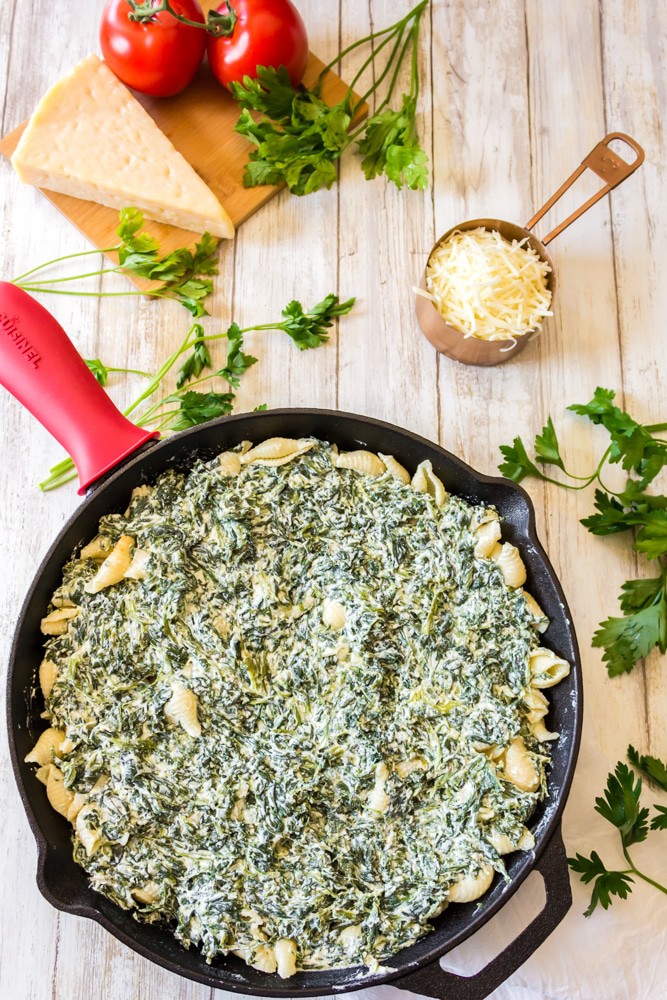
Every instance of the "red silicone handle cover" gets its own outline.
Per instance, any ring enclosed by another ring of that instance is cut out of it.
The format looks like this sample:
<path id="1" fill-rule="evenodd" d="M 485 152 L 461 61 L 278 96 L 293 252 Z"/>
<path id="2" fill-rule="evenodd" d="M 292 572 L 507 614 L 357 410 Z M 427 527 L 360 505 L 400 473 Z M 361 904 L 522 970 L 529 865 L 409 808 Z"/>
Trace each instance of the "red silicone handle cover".
<path id="1" fill-rule="evenodd" d="M 0 383 L 20 401 L 63 446 L 73 458 L 79 475 L 80 493 L 147 441 L 159 435 L 139 428 L 123 416 L 96 380 L 56 319 L 40 304 L 23 290 L 9 283 L 0 282 Z"/>

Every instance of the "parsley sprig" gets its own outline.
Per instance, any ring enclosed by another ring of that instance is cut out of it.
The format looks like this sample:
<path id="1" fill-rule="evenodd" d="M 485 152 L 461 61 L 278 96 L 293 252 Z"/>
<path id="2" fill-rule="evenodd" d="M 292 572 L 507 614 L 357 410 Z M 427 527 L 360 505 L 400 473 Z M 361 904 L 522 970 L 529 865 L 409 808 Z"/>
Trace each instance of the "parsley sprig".
<path id="1" fill-rule="evenodd" d="M 610 676 L 630 672 L 638 661 L 646 657 L 655 648 L 667 653 L 667 496 L 648 492 L 648 488 L 667 463 L 667 439 L 659 436 L 667 430 L 667 423 L 642 425 L 615 404 L 615 392 L 598 387 L 589 403 L 569 406 L 570 410 L 605 428 L 611 440 L 594 470 L 588 476 L 576 476 L 566 468 L 551 416 L 534 443 L 535 462 L 531 459 L 521 438 L 516 436 L 511 446 L 500 446 L 505 461 L 498 467 L 503 474 L 517 483 L 531 476 L 567 489 L 581 490 L 597 482 L 594 499 L 595 512 L 580 522 L 593 534 L 603 536 L 629 531 L 633 532 L 633 550 L 656 562 L 658 571 L 654 577 L 630 580 L 623 584 L 619 599 L 623 617 L 610 617 L 601 623 L 593 638 L 593 646 L 604 649 L 603 658 Z M 618 464 L 629 474 L 623 489 L 614 492 L 602 479 L 606 464 Z M 558 468 L 570 481 L 546 475 L 536 466 L 535 461 Z"/>
<path id="2" fill-rule="evenodd" d="M 293 300 L 282 310 L 281 319 L 242 328 L 234 321 L 224 333 L 207 334 L 201 324 L 194 323 L 181 343 L 152 374 L 136 370 L 106 366 L 100 359 L 90 359 L 86 363 L 101 385 L 107 385 L 110 373 L 129 373 L 145 377 L 149 382 L 141 393 L 123 412 L 140 426 L 156 429 L 163 433 L 179 431 L 232 412 L 241 378 L 259 360 L 243 350 L 245 335 L 254 332 L 280 331 L 287 335 L 299 350 L 315 349 L 327 342 L 332 327 L 338 318 L 349 313 L 355 302 L 354 297 L 343 302 L 332 292 L 309 310 L 305 310 L 299 301 Z M 76 477 L 73 460 L 68 457 L 52 467 L 49 476 L 39 485 L 42 490 L 51 490 Z M 219 342 L 226 344 L 226 356 L 223 366 L 215 369 L 210 347 Z M 176 369 L 175 389 L 165 393 L 163 386 Z M 267 409 L 263 403 L 256 410 Z"/>
<path id="3" fill-rule="evenodd" d="M 596 798 L 595 810 L 619 831 L 622 850 L 629 868 L 622 870 L 608 870 L 595 850 L 587 857 L 579 853 L 567 859 L 571 869 L 579 874 L 585 884 L 593 883 L 591 899 L 584 916 L 591 916 L 599 903 L 605 911 L 612 904 L 614 896 L 625 900 L 634 886 L 634 875 L 667 895 L 667 888 L 637 868 L 631 858 L 628 847 L 646 840 L 650 831 L 667 830 L 667 806 L 653 805 L 654 813 L 651 818 L 649 808 L 641 806 L 642 781 L 624 762 L 619 761 L 614 772 L 608 775 L 607 785 L 602 797 Z M 667 764 L 653 757 L 640 757 L 634 747 L 628 746 L 628 758 L 633 765 L 647 772 L 663 789 L 667 791 Z"/>
<path id="4" fill-rule="evenodd" d="M 332 186 L 337 177 L 337 163 L 344 151 L 355 142 L 362 157 L 361 166 L 367 180 L 383 174 L 400 188 L 424 189 L 428 184 L 427 156 L 420 145 L 416 128 L 416 112 L 419 93 L 418 46 L 420 21 L 431 0 L 422 0 L 410 13 L 389 27 L 372 33 L 350 45 L 322 71 L 314 88 L 292 87 L 285 68 L 257 67 L 257 78 L 245 77 L 242 83 L 232 83 L 229 88 L 243 110 L 235 128 L 255 145 L 244 173 L 244 186 L 285 183 L 294 194 L 303 195 Z M 322 98 L 322 81 L 338 60 L 361 46 L 369 44 L 373 49 L 353 79 L 344 99 L 330 107 Z M 400 110 L 394 110 L 389 106 L 396 89 L 400 71 L 409 52 L 411 60 L 410 91 L 403 95 Z M 353 123 L 356 113 L 379 89 L 388 77 L 387 93 L 377 104 L 374 114 L 362 125 L 355 127 Z M 354 88 L 371 66 L 374 74 L 373 83 L 360 98 L 355 99 Z M 386 63 L 380 68 L 380 55 L 385 52 Z"/>
<path id="5" fill-rule="evenodd" d="M 144 219 L 141 211 L 133 207 L 121 209 L 117 233 L 121 242 L 104 249 L 65 255 L 36 266 L 13 280 L 14 284 L 30 293 L 47 293 L 94 297 L 136 296 L 148 294 L 155 297 L 176 299 L 197 319 L 207 314 L 206 300 L 213 290 L 213 276 L 218 275 L 217 260 L 218 241 L 208 233 L 204 233 L 193 249 L 179 248 L 168 254 L 162 256 L 157 240 L 142 230 Z M 103 292 L 62 286 L 111 273 L 127 274 L 147 279 L 157 284 L 147 292 L 133 290 L 114 292 Z M 114 267 L 107 267 L 69 276 L 50 278 L 42 273 L 58 264 L 94 254 L 118 253 L 119 264 Z"/>

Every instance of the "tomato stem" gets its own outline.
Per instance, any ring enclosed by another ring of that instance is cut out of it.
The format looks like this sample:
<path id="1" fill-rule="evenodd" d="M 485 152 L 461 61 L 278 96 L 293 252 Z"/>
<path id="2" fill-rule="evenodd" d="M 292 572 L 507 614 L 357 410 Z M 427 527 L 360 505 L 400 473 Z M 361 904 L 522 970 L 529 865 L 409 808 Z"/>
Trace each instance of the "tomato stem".
<path id="1" fill-rule="evenodd" d="M 140 24 L 155 23 L 157 13 L 165 12 L 170 14 L 178 21 L 189 26 L 202 29 L 215 38 L 230 37 L 233 33 L 235 25 L 238 19 L 232 4 L 226 0 L 227 14 L 214 10 L 209 10 L 206 22 L 196 21 L 188 18 L 174 10 L 170 0 L 162 0 L 158 3 L 154 3 L 153 0 L 127 0 L 128 4 L 131 9 L 127 16 L 129 20 Z"/>

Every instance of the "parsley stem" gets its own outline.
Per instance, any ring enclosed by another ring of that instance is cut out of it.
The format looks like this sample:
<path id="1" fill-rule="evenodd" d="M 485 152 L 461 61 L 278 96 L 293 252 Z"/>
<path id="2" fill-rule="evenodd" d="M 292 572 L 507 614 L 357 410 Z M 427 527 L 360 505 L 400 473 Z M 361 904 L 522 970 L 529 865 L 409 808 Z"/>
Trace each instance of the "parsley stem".
<path id="1" fill-rule="evenodd" d="M 403 28 L 396 37 L 396 42 L 385 67 L 381 74 L 374 84 L 366 93 L 362 95 L 354 110 L 356 111 L 364 102 L 368 100 L 381 84 L 389 72 L 401 43 L 403 36 Z M 360 126 L 349 135 L 349 144 L 353 141 L 366 130 L 368 123 L 363 121 Z M 382 47 L 380 45 L 371 58 L 374 58 Z M 380 108 L 376 108 L 373 114 L 377 114 Z"/>
<path id="2" fill-rule="evenodd" d="M 147 296 L 164 297 L 160 291 L 151 292 L 135 291 L 103 292 L 87 292 L 80 290 L 69 290 L 38 286 L 28 284 L 19 286 L 25 291 L 32 293 L 36 292 L 45 293 L 98 298 L 105 297 L 134 296 Z"/>
<path id="3" fill-rule="evenodd" d="M 146 415 L 151 412 L 146 410 L 146 414 L 143 415 L 138 422 L 138 426 L 144 426 L 152 424 L 158 421 L 163 421 L 163 423 L 159 425 L 157 429 L 160 429 L 168 423 L 172 416 L 180 412 L 180 407 L 176 407 L 176 408 L 159 413 L 155 413 L 151 416 Z M 156 405 L 156 408 L 166 404 L 166 398 Z M 168 416 L 169 419 L 165 421 Z"/>
<path id="4" fill-rule="evenodd" d="M 411 42 L 415 45 L 420 22 L 416 21 L 404 41 L 394 69 L 387 93 L 384 99 L 376 109 L 374 114 L 377 114 L 386 107 L 390 103 L 406 53 Z"/>
<path id="5" fill-rule="evenodd" d="M 352 43 L 344 49 L 328 64 L 324 67 L 319 76 L 317 86 L 319 87 L 327 73 L 348 54 L 357 48 L 377 38 L 394 32 L 403 25 L 404 21 L 402 20 L 384 29 L 381 29 L 366 36 Z"/>
<path id="6" fill-rule="evenodd" d="M 45 492 L 52 490 L 75 478 L 76 474 L 74 464 L 70 458 L 70 466 L 69 471 L 65 469 L 56 474 L 52 472 L 45 480 L 39 483 L 39 488 Z M 64 466 L 64 461 L 59 465 Z"/>
<path id="7" fill-rule="evenodd" d="M 49 285 L 64 283 L 103 275 L 109 273 L 122 273 L 121 267 L 114 267 L 112 268 L 105 268 L 91 272 L 64 277 L 48 279 L 40 279 L 34 282 L 21 282 L 20 287 L 25 290 L 29 290 L 33 284 L 41 285 L 45 283 Z"/>
<path id="8" fill-rule="evenodd" d="M 141 370 L 131 369 L 127 368 L 113 367 L 107 367 L 107 372 L 119 373 L 128 374 L 135 374 L 147 378 L 153 378 L 152 374 Z"/>
<path id="9" fill-rule="evenodd" d="M 632 860 L 624 843 L 622 846 L 623 853 L 629 865 L 632 872 L 640 878 L 660 891 L 667 894 L 667 888 L 644 873 L 637 869 Z"/>
<path id="10" fill-rule="evenodd" d="M 13 279 L 11 283 L 16 284 L 20 282 L 26 277 L 39 271 L 44 270 L 54 265 L 64 261 L 95 254 L 105 254 L 119 250 L 121 244 L 116 245 L 108 248 L 77 252 L 59 257 L 53 259 L 34 267 Z"/>
<path id="11" fill-rule="evenodd" d="M 361 96 L 355 106 L 355 110 L 359 107 L 375 92 L 386 76 L 390 69 L 404 33 L 405 27 L 403 25 L 395 35 L 390 34 L 375 48 L 364 62 L 352 81 L 348 92 L 351 97 L 355 85 L 369 66 L 376 58 L 385 46 L 395 38 L 395 43 L 386 65 L 382 73 L 374 82 L 373 86 Z"/>

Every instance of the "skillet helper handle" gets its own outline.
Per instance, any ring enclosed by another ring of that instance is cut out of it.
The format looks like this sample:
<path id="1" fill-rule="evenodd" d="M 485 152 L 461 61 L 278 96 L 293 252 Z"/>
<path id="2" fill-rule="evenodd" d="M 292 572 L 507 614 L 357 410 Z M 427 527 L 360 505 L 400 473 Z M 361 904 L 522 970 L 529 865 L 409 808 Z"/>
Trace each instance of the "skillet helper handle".
<path id="1" fill-rule="evenodd" d="M 559 824 L 534 868 L 543 875 L 546 893 L 546 901 L 543 909 L 512 943 L 476 974 L 470 977 L 464 977 L 441 969 L 438 960 L 395 981 L 394 985 L 398 988 L 438 1000 L 483 1000 L 515 972 L 537 949 L 549 936 L 563 919 L 571 906 L 572 898 L 565 850 Z"/>
<path id="2" fill-rule="evenodd" d="M 123 416 L 97 381 L 56 319 L 30 295 L 11 283 L 0 282 L 0 383 L 23 404 L 72 456 L 79 476 L 81 494 L 96 480 L 157 434 L 137 427 Z"/>
<path id="3" fill-rule="evenodd" d="M 589 169 L 606 182 L 603 187 L 548 234 L 541 242 L 546 246 L 593 205 L 628 177 L 644 162 L 645 156 L 643 148 L 632 138 L 624 133 L 614 132 L 604 137 L 585 158 L 580 165 L 524 227 L 530 231 L 585 171 Z M 636 157 L 630 163 L 609 148 L 610 143 L 615 140 L 622 141 L 634 151 Z"/>

